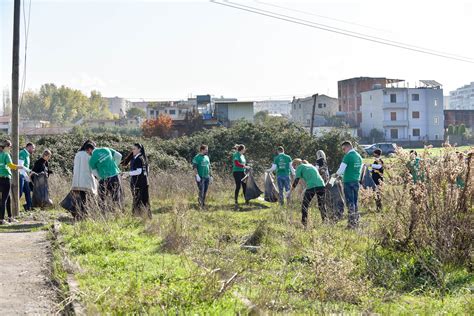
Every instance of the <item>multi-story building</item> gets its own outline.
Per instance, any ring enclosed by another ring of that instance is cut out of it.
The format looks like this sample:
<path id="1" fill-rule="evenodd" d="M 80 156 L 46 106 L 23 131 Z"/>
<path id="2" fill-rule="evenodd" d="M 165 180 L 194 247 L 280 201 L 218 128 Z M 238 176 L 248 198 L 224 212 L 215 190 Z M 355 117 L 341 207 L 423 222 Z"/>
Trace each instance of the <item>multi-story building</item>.
<path id="1" fill-rule="evenodd" d="M 469 83 L 471 84 L 466 85 L 455 90 L 450 92 L 449 101 L 449 106 L 446 107 L 447 110 L 474 110 L 474 82 Z"/>
<path id="2" fill-rule="evenodd" d="M 264 100 L 262 101 L 256 101 L 255 104 L 254 109 L 255 113 L 262 111 L 266 111 L 271 115 L 279 115 L 287 117 L 291 117 L 291 101 L 289 100 Z"/>
<path id="3" fill-rule="evenodd" d="M 382 77 L 357 77 L 338 81 L 338 92 L 339 112 L 343 112 L 347 124 L 352 127 L 359 127 L 362 119 L 362 114 L 360 109 L 362 104 L 361 93 L 367 91 L 374 89 L 374 87 L 380 88 L 384 88 L 389 84 L 400 82 L 403 80 L 395 79 L 389 79 Z"/>
<path id="4" fill-rule="evenodd" d="M 294 98 L 291 104 L 291 120 L 305 127 L 310 127 L 311 123 L 312 111 L 314 103 L 314 98 L 311 96 L 308 97 L 295 99 Z M 326 95 L 322 94 L 317 96 L 315 109 L 314 116 L 314 125 L 316 126 L 325 125 L 325 118 L 335 116 L 337 112 L 338 108 L 338 99 L 330 97 Z"/>
<path id="5" fill-rule="evenodd" d="M 146 108 L 147 119 L 153 119 L 159 117 L 161 114 L 170 116 L 173 121 L 182 120 L 186 119 L 186 113 L 191 112 L 195 106 L 192 102 L 184 101 L 157 101 L 153 102 L 149 102 Z"/>
<path id="6" fill-rule="evenodd" d="M 383 132 L 386 141 L 400 142 L 409 141 L 443 141 L 444 135 L 443 90 L 441 84 L 431 80 L 421 80 L 421 87 L 415 88 L 379 88 L 361 93 L 361 98 L 362 104 L 361 109 L 362 119 L 360 127 L 363 137 L 369 137 L 372 128 Z"/>
<path id="7" fill-rule="evenodd" d="M 110 97 L 108 98 L 104 98 L 108 101 L 109 107 L 109 109 L 112 114 L 118 115 L 122 117 L 126 115 L 127 110 L 131 108 L 132 106 L 132 102 L 123 98 L 117 97 Z"/>

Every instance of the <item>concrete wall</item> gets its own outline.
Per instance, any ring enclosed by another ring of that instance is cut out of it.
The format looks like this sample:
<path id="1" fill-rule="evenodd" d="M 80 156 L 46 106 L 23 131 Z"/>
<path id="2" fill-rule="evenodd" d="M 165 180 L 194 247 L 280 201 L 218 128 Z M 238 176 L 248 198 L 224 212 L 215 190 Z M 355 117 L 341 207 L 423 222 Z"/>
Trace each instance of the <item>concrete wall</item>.
<path id="1" fill-rule="evenodd" d="M 314 101 L 313 97 L 305 97 L 307 98 L 297 99 L 293 100 L 291 107 L 291 121 L 292 121 L 308 128 L 311 124 L 311 118 Z M 335 116 L 338 108 L 338 100 L 325 95 L 319 95 L 317 99 L 315 111 L 315 116 Z"/>

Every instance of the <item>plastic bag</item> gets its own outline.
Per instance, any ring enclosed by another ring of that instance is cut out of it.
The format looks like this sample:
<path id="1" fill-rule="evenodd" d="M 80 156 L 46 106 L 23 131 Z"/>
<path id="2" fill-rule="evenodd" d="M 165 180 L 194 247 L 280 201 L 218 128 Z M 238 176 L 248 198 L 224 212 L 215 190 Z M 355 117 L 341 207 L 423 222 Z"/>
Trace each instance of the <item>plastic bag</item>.
<path id="1" fill-rule="evenodd" d="M 68 193 L 68 194 L 62 201 L 60 204 L 61 207 L 68 211 L 75 217 L 77 216 L 78 210 L 78 203 L 76 194 L 72 191 Z"/>
<path id="2" fill-rule="evenodd" d="M 268 202 L 275 202 L 279 201 L 279 195 L 275 185 L 274 180 L 272 174 L 267 172 L 266 174 L 265 172 L 265 185 L 264 200 Z"/>
<path id="3" fill-rule="evenodd" d="M 373 181 L 371 173 L 366 166 L 364 166 L 363 175 L 361 180 L 361 184 L 363 188 L 368 189 L 366 188 L 370 188 L 374 189 L 376 186 L 375 182 Z"/>
<path id="4" fill-rule="evenodd" d="M 342 183 L 340 179 L 332 178 L 335 180 L 333 185 L 326 185 L 326 202 L 328 214 L 330 218 L 337 220 L 343 217 L 344 209 L 344 197 Z"/>
<path id="5" fill-rule="evenodd" d="M 49 197 L 49 190 L 48 179 L 45 173 L 41 173 L 34 176 L 33 182 L 34 182 L 32 198 L 32 206 L 35 207 L 45 208 L 46 207 L 51 207 L 53 204 L 52 200 Z"/>
<path id="6" fill-rule="evenodd" d="M 253 173 L 250 169 L 247 174 L 242 181 L 246 183 L 245 200 L 247 201 L 258 198 L 263 192 L 259 189 L 257 185 L 253 176 Z"/>

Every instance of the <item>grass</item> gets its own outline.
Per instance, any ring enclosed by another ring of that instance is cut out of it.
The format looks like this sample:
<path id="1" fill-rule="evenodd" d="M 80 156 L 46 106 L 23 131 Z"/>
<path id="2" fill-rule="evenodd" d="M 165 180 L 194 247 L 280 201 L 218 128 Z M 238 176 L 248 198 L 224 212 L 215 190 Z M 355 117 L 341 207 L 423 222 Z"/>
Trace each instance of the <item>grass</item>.
<path id="1" fill-rule="evenodd" d="M 378 214 L 363 213 L 361 228 L 355 231 L 345 230 L 345 221 L 334 225 L 322 224 L 316 206 L 311 208 L 310 229 L 304 231 L 300 224 L 299 201 L 294 201 L 289 208 L 281 208 L 274 204 L 258 201 L 234 211 L 230 192 L 212 195 L 207 210 L 201 212 L 195 208 L 195 197 L 182 197 L 158 202 L 151 222 L 145 222 L 127 217 L 119 217 L 106 222 L 89 220 L 73 225 L 63 225 L 61 232 L 68 255 L 79 267 L 76 275 L 89 311 L 93 313 L 143 313 L 224 314 L 249 313 L 242 301 L 243 297 L 257 306 L 257 311 L 299 314 L 352 313 L 409 314 L 470 314 L 474 312 L 472 289 L 474 281 L 471 273 L 459 267 L 452 267 L 445 270 L 446 289 L 442 292 L 434 286 L 424 285 L 425 279 L 421 278 L 413 286 L 417 289 L 408 291 L 375 282 L 368 271 L 381 265 L 369 266 L 369 253 L 376 264 L 396 261 L 388 270 L 378 277 L 388 283 L 406 282 L 407 273 L 414 273 L 412 267 L 417 266 L 413 258 L 389 254 L 390 259 L 384 258 L 385 254 L 370 252 L 375 247 L 374 234 Z"/>

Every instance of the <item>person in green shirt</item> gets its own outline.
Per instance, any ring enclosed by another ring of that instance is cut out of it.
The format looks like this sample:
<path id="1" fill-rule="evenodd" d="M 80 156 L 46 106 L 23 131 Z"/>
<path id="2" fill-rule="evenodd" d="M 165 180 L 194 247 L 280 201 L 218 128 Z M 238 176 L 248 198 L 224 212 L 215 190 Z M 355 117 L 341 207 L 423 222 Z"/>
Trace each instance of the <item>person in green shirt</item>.
<path id="1" fill-rule="evenodd" d="M 316 167 L 300 159 L 295 159 L 292 163 L 294 169 L 296 169 L 295 178 L 292 186 L 292 190 L 294 190 L 298 184 L 300 179 L 304 180 L 306 184 L 306 188 L 303 199 L 302 206 L 302 223 L 306 229 L 307 225 L 308 209 L 311 202 L 314 196 L 317 195 L 318 205 L 323 223 L 327 218 L 326 206 L 325 201 L 325 184 L 323 180 Z"/>
<path id="2" fill-rule="evenodd" d="M 27 173 L 23 169 L 23 172 L 20 172 L 19 181 L 19 197 L 22 198 L 23 192 L 25 195 L 25 200 L 26 204 L 23 205 L 25 211 L 31 210 L 32 204 L 31 191 L 30 184 L 30 180 Z M 35 151 L 35 145 L 32 143 L 28 143 L 19 153 L 19 165 L 23 165 L 26 168 L 30 168 L 31 160 L 31 156 Z"/>
<path id="3" fill-rule="evenodd" d="M 410 160 L 407 164 L 407 168 L 409 169 L 410 175 L 411 173 L 413 183 L 415 184 L 419 181 L 422 181 L 422 177 L 420 173 L 420 163 L 421 159 L 418 156 L 417 152 L 414 150 L 410 150 Z"/>
<path id="4" fill-rule="evenodd" d="M 345 197 L 349 212 L 348 221 L 348 228 L 356 228 L 359 222 L 358 199 L 363 163 L 362 157 L 353 149 L 352 142 L 346 141 L 341 144 L 342 149 L 345 154 L 341 164 L 336 173 L 337 176 L 342 176 L 342 179 Z"/>
<path id="5" fill-rule="evenodd" d="M 285 190 L 287 194 L 287 198 L 290 191 L 290 173 L 294 175 L 295 171 L 292 166 L 292 159 L 289 155 L 285 154 L 284 148 L 280 145 L 277 149 L 278 155 L 274 158 L 273 163 L 271 168 L 265 171 L 270 173 L 275 171 L 277 176 L 277 181 L 279 192 L 279 200 L 281 205 L 285 204 L 284 203 L 284 196 L 283 191 Z"/>
<path id="6" fill-rule="evenodd" d="M 199 192 L 198 196 L 199 206 L 204 209 L 206 196 L 211 179 L 211 175 L 210 160 L 208 156 L 208 145 L 201 145 L 200 148 L 199 153 L 193 158 L 192 162 L 193 168 L 195 172 L 195 178 L 198 188 Z"/>
<path id="7" fill-rule="evenodd" d="M 99 196 L 102 202 L 105 203 L 110 199 L 121 209 L 123 205 L 123 193 L 120 179 L 118 176 L 120 173 L 119 165 L 122 158 L 121 154 L 113 149 L 104 147 L 100 148 L 97 148 L 91 143 L 85 145 L 85 150 L 91 157 L 89 161 L 89 165 L 91 169 L 99 178 Z"/>
<path id="8" fill-rule="evenodd" d="M 244 155 L 246 151 L 246 146 L 241 144 L 237 146 L 237 151 L 233 153 L 232 158 L 232 169 L 236 187 L 234 193 L 235 205 L 235 209 L 238 209 L 238 197 L 241 186 L 243 191 L 244 197 L 245 197 L 246 188 L 246 184 L 242 180 L 245 176 L 245 171 L 250 168 L 246 164 L 246 159 Z M 246 199 L 246 204 L 250 203 Z"/>
<path id="9" fill-rule="evenodd" d="M 11 182 L 12 173 L 11 170 L 24 170 L 28 172 L 31 171 L 27 168 L 19 165 L 13 164 L 11 156 L 9 152 L 12 145 L 9 140 L 5 140 L 4 142 L 0 144 L 0 191 L 1 195 L 0 208 L 0 226 L 8 223 L 17 222 L 17 220 L 13 218 L 12 214 L 10 198 Z M 8 222 L 5 221 L 5 209 L 7 212 L 8 218 Z"/>

